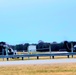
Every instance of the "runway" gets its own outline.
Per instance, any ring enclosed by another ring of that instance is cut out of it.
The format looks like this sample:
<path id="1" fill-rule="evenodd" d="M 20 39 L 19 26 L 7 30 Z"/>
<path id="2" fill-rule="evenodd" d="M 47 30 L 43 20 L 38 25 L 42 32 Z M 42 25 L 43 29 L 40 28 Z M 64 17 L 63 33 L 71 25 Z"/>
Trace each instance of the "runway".
<path id="1" fill-rule="evenodd" d="M 51 64 L 64 63 L 76 63 L 76 59 L 74 58 L 70 59 L 55 59 L 43 60 L 29 60 L 17 61 L 2 61 L 0 62 L 0 66 L 13 65 L 29 65 L 34 64 L 32 65 L 37 64 Z"/>

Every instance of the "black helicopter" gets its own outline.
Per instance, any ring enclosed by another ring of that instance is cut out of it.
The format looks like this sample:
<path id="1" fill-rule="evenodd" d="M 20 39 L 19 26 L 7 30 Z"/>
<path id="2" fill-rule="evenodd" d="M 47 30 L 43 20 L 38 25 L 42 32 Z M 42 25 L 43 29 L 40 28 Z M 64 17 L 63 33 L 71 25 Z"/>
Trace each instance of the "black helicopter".
<path id="1" fill-rule="evenodd" d="M 16 55 L 15 51 L 8 45 L 7 46 L 6 42 L 0 42 L 0 55 Z"/>
<path id="2" fill-rule="evenodd" d="M 75 51 L 76 53 L 76 42 L 74 41 L 69 41 L 71 42 L 67 41 L 63 41 L 65 42 L 57 43 L 41 43 L 37 44 L 37 51 L 42 52 L 46 52 L 50 51 L 49 48 L 50 47 L 51 47 L 51 51 L 55 52 L 54 51 L 56 52 L 57 51 L 63 51 L 72 52 L 72 48 L 74 53 Z"/>

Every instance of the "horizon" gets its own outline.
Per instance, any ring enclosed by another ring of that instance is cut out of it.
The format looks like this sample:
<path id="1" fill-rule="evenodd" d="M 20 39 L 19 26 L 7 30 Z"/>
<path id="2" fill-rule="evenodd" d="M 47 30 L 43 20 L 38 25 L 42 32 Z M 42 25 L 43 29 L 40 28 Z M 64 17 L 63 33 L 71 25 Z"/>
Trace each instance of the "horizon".
<path id="1" fill-rule="evenodd" d="M 29 0 L 15 0 L 17 1 L 13 0 L 14 1 L 6 0 L 0 0 L 0 41 L 3 41 L 9 44 L 16 45 L 14 44 L 27 43 L 38 43 L 39 40 L 41 40 L 45 42 L 51 42 L 55 41 L 57 42 L 61 42 L 65 40 L 70 41 L 75 41 L 76 39 L 75 30 L 76 32 L 76 0 L 62 0 L 64 1 L 58 0 L 31 0 L 33 1 Z"/>

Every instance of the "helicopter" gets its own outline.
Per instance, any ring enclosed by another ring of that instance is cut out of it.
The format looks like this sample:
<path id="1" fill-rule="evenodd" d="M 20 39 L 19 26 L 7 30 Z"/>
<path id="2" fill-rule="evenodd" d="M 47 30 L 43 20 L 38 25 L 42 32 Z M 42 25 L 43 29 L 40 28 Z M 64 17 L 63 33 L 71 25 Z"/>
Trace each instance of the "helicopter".
<path id="1" fill-rule="evenodd" d="M 5 43 L 7 42 L 0 42 L 0 55 L 16 55 L 16 52 L 7 44 Z"/>
<path id="2" fill-rule="evenodd" d="M 41 43 L 37 44 L 37 51 L 42 52 L 46 52 L 50 51 L 49 48 L 49 46 L 52 52 L 61 51 L 74 52 L 76 52 L 76 42 L 74 41 L 63 41 L 65 42 L 55 43 L 57 42 L 51 43 Z"/>

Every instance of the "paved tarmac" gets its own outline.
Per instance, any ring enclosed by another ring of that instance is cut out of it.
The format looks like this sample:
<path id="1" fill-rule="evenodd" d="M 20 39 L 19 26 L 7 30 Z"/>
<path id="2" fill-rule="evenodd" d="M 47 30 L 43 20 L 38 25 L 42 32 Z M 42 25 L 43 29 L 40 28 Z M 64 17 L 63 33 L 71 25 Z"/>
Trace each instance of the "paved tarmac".
<path id="1" fill-rule="evenodd" d="M 70 59 L 55 59 L 43 60 L 29 60 L 17 61 L 0 61 L 0 66 L 13 65 L 22 65 L 27 64 L 25 65 L 34 64 L 52 64 L 57 63 L 55 64 L 60 63 L 76 63 L 76 59 L 74 58 Z"/>

